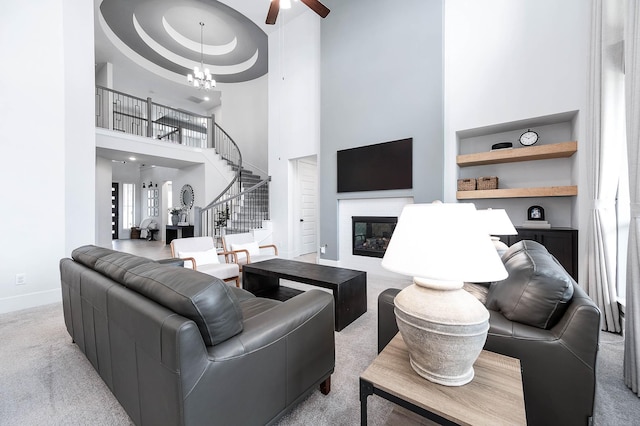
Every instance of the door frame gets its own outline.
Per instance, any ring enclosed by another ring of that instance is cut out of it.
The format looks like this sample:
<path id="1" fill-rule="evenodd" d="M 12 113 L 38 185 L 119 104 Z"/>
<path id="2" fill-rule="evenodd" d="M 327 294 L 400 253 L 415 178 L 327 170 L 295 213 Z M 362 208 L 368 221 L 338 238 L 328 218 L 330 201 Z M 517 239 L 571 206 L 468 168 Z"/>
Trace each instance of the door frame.
<path id="1" fill-rule="evenodd" d="M 315 235 L 315 250 L 309 253 L 315 252 L 318 256 L 319 249 L 318 245 L 319 237 L 319 222 L 318 187 L 318 164 L 317 155 L 312 155 L 291 160 L 293 173 L 292 197 L 292 212 L 290 215 L 290 229 L 292 230 L 293 256 L 296 257 L 306 253 L 302 253 L 302 227 L 300 223 L 301 201 L 301 177 L 299 173 L 299 165 L 301 162 L 312 163 L 316 166 L 316 178 L 315 195 L 316 201 L 315 216 L 316 220 Z"/>

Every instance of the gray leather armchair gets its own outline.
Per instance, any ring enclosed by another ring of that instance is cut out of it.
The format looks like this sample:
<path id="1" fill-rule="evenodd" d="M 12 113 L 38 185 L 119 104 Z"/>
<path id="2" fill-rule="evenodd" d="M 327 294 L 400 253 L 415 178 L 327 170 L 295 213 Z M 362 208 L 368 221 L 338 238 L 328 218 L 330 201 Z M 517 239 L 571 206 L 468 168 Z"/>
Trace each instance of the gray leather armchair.
<path id="1" fill-rule="evenodd" d="M 132 419 L 136 425 L 261 425 L 273 423 L 318 386 L 324 394 L 330 392 L 330 379 L 335 363 L 333 297 L 321 290 L 310 290 L 285 302 L 258 298 L 247 292 L 229 285 L 208 274 L 94 246 L 86 246 L 73 251 L 72 258 L 60 261 L 64 318 L 68 332 Z"/>
<path id="2" fill-rule="evenodd" d="M 505 281 L 492 284 L 487 293 L 487 305 L 490 315 L 490 327 L 484 349 L 520 359 L 521 363 L 528 425 L 588 425 L 592 416 L 596 383 L 595 370 L 600 328 L 600 312 L 596 305 L 544 247 L 532 241 L 521 241 L 510 248 L 502 257 L 509 275 Z M 399 289 L 387 289 L 378 298 L 378 351 L 382 350 L 398 331 L 394 311 L 393 300 Z"/>

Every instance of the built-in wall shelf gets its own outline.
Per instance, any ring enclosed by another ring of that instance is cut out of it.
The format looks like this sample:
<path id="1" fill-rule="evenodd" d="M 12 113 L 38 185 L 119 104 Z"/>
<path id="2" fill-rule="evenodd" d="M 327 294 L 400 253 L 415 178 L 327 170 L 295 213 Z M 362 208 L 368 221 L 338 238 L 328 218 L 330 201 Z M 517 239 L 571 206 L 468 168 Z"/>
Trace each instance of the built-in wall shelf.
<path id="1" fill-rule="evenodd" d="M 457 155 L 457 166 L 462 167 L 496 164 L 537 160 L 570 157 L 577 152 L 577 141 L 566 142 L 519 148 L 506 149 L 462 155 Z M 502 197 L 493 197 L 482 197 L 485 198 L 504 198 Z"/>
<path id="2" fill-rule="evenodd" d="M 484 190 L 462 191 L 457 191 L 457 199 L 487 199 L 510 198 L 522 198 L 545 197 L 559 197 L 576 196 L 578 192 L 577 186 L 573 185 L 571 186 L 557 186 L 543 187 L 521 188 L 515 188 Z"/>
<path id="3" fill-rule="evenodd" d="M 451 165 L 456 169 L 455 179 L 478 179 L 484 177 L 497 177 L 497 189 L 489 189 L 486 180 L 482 180 L 482 185 L 476 185 L 477 190 L 457 191 L 453 196 L 460 202 L 472 202 L 478 209 L 495 208 L 504 208 L 514 224 L 524 223 L 528 218 L 528 209 L 533 205 L 544 207 L 546 219 L 555 228 L 560 227 L 577 228 L 578 185 L 580 176 L 578 144 L 580 137 L 578 122 L 579 111 L 575 110 L 512 121 L 488 123 L 483 126 L 456 130 L 456 163 Z M 519 143 L 520 136 L 530 129 L 540 136 L 533 146 L 524 146 Z M 493 145 L 510 141 L 514 148 L 491 150 Z M 460 186 L 472 188 L 472 184 Z"/>

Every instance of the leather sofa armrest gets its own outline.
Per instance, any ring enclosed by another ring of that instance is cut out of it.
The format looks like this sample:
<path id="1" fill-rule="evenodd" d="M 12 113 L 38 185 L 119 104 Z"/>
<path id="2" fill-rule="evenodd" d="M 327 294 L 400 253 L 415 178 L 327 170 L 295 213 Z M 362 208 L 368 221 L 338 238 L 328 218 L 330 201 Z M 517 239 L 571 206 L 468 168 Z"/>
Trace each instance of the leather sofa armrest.
<path id="1" fill-rule="evenodd" d="M 600 311 L 592 300 L 583 291 L 576 291 L 571 304 L 561 319 L 551 330 L 558 339 L 563 341 L 563 345 L 569 349 L 578 358 L 584 363 L 594 369 L 595 367 L 600 331 Z"/>
<path id="2" fill-rule="evenodd" d="M 521 359 L 524 395 L 527 412 L 527 420 L 529 424 L 589 424 L 589 419 L 592 415 L 595 390 L 595 372 L 599 333 L 599 311 L 590 299 L 574 295 L 574 299 L 561 319 L 552 329 L 546 330 L 511 321 L 498 312 L 490 311 L 490 329 L 484 349 Z"/>
<path id="3" fill-rule="evenodd" d="M 600 319 L 600 312 L 594 303 L 583 292 L 576 290 L 572 303 L 568 306 L 566 311 L 557 324 L 549 330 L 546 330 L 509 320 L 498 312 L 490 310 L 491 314 L 489 336 L 510 338 L 513 345 L 517 345 L 523 341 L 544 341 L 550 343 L 559 343 L 583 363 L 591 368 L 595 368 L 596 357 L 598 346 Z M 517 353 L 518 349 L 514 348 L 512 353 Z"/>
<path id="4" fill-rule="evenodd" d="M 307 336 L 314 336 L 314 339 L 331 339 L 333 347 L 334 333 L 334 302 L 331 294 L 317 289 L 312 289 L 296 296 L 244 322 L 243 332 L 215 346 L 209 348 L 209 354 L 217 361 L 241 356 L 261 349 L 303 327 Z"/>
<path id="5" fill-rule="evenodd" d="M 398 329 L 394 309 L 394 298 L 402 289 L 391 288 L 383 291 L 378 298 L 378 353 L 380 353 L 393 338 L 398 333 Z"/>

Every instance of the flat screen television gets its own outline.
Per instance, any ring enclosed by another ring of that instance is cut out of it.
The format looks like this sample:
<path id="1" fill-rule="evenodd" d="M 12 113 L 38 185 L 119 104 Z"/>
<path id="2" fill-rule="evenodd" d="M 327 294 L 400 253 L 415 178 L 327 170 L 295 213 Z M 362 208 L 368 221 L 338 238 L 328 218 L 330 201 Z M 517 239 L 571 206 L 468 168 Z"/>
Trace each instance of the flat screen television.
<path id="1" fill-rule="evenodd" d="M 337 193 L 364 191 L 407 189 L 412 189 L 412 138 L 399 140 L 343 150 L 337 151 Z"/>

